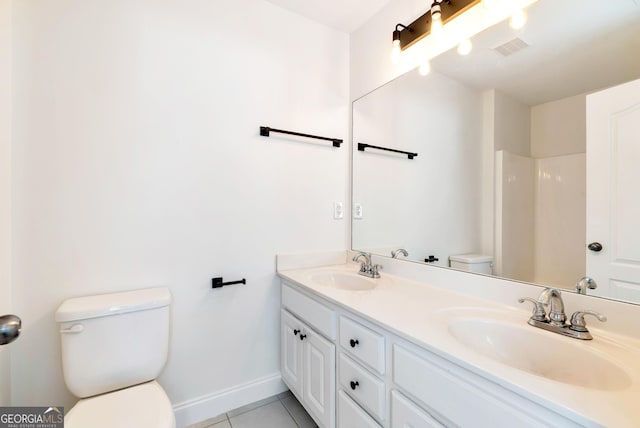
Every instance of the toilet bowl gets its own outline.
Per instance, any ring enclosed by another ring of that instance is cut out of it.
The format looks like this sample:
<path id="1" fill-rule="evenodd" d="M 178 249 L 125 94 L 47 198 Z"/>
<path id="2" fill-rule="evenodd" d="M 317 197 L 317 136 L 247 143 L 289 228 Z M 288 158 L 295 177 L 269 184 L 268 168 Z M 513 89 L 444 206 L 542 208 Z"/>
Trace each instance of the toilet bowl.
<path id="1" fill-rule="evenodd" d="M 175 418 L 170 400 L 156 379 L 165 365 L 168 353 L 169 335 L 169 308 L 171 297 L 168 288 L 152 288 L 139 290 L 68 299 L 60 305 L 55 315 L 60 329 L 63 371 L 65 382 L 69 390 L 81 400 L 65 415 L 65 428 L 116 428 L 121 427 L 152 428 L 175 428 Z"/>

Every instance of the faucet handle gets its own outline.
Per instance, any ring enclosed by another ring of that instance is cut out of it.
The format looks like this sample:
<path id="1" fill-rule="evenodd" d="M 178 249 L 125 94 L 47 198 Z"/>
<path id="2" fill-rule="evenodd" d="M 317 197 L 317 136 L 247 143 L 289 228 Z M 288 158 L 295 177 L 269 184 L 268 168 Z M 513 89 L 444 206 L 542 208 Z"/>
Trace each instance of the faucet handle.
<path id="1" fill-rule="evenodd" d="M 526 301 L 530 302 L 534 304 L 534 306 L 532 314 L 531 319 L 538 321 L 545 322 L 547 321 L 546 316 L 545 304 L 532 298 L 527 297 L 523 297 L 518 299 L 519 303 L 523 303 Z"/>
<path id="2" fill-rule="evenodd" d="M 607 321 L 606 316 L 597 312 L 590 310 L 584 310 L 582 311 L 577 311 L 572 314 L 571 319 L 571 324 L 570 329 L 575 331 L 584 332 L 588 332 L 586 327 L 586 323 L 584 317 L 586 315 L 592 315 L 596 317 L 599 321 L 603 322 Z"/>
<path id="3" fill-rule="evenodd" d="M 371 267 L 371 273 L 374 278 L 379 278 L 380 276 L 378 271 L 383 269 L 383 266 L 379 264 L 376 264 Z"/>

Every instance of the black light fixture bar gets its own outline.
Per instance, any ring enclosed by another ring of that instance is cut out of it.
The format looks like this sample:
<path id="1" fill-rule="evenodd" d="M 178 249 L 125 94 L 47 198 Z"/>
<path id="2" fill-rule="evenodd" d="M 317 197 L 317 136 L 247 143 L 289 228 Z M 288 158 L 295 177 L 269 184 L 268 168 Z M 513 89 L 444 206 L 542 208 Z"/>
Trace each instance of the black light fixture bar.
<path id="1" fill-rule="evenodd" d="M 432 18 L 430 9 L 409 25 L 402 29 L 399 33 L 401 50 L 406 49 L 420 40 L 430 34 Z M 464 12 L 468 9 L 482 1 L 483 0 L 440 0 L 442 22 L 446 23 Z M 394 39 L 398 35 L 394 33 Z"/>
<path id="2" fill-rule="evenodd" d="M 386 151 L 403 154 L 407 155 L 408 159 L 412 159 L 417 156 L 418 156 L 418 153 L 409 152 L 383 147 L 368 144 L 364 143 L 358 143 L 358 151 L 365 151 L 366 148 L 371 148 Z"/>
<path id="3" fill-rule="evenodd" d="M 260 135 L 262 136 L 269 137 L 271 132 L 279 133 L 297 136 L 328 141 L 332 141 L 333 147 L 339 147 L 343 143 L 343 139 L 338 139 L 318 136 L 302 133 L 291 131 L 282 130 L 268 127 L 260 126 Z"/>

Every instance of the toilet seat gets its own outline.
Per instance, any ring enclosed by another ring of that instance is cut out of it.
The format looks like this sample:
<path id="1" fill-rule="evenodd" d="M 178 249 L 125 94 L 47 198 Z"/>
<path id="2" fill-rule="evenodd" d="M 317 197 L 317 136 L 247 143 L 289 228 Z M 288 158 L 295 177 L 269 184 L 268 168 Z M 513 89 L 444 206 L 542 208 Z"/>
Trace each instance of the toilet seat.
<path id="1" fill-rule="evenodd" d="M 142 428 L 146 427 L 153 428 L 175 428 L 176 424 L 171 402 L 162 388 L 155 380 L 146 383 L 116 391 L 80 400 L 65 416 L 65 428 Z"/>

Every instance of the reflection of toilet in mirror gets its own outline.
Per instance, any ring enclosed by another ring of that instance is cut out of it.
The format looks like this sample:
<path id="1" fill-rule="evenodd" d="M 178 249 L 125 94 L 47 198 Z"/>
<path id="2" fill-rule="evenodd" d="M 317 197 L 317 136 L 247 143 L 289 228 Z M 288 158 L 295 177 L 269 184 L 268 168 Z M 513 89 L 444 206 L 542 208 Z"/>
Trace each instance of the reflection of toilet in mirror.
<path id="1" fill-rule="evenodd" d="M 171 403 L 165 392 L 156 380 L 167 360 L 169 340 L 169 308 L 171 297 L 168 288 L 152 288 L 140 290 L 67 299 L 57 310 L 56 317 L 60 330 L 64 380 L 69 390 L 76 396 L 81 398 L 65 417 L 66 428 L 83 427 L 132 427 L 175 428 L 175 419 Z"/>
<path id="2" fill-rule="evenodd" d="M 450 267 L 456 269 L 471 272 L 492 275 L 494 270 L 492 268 L 493 260 L 492 256 L 477 254 L 465 254 L 461 255 L 453 255 L 449 257 Z"/>

